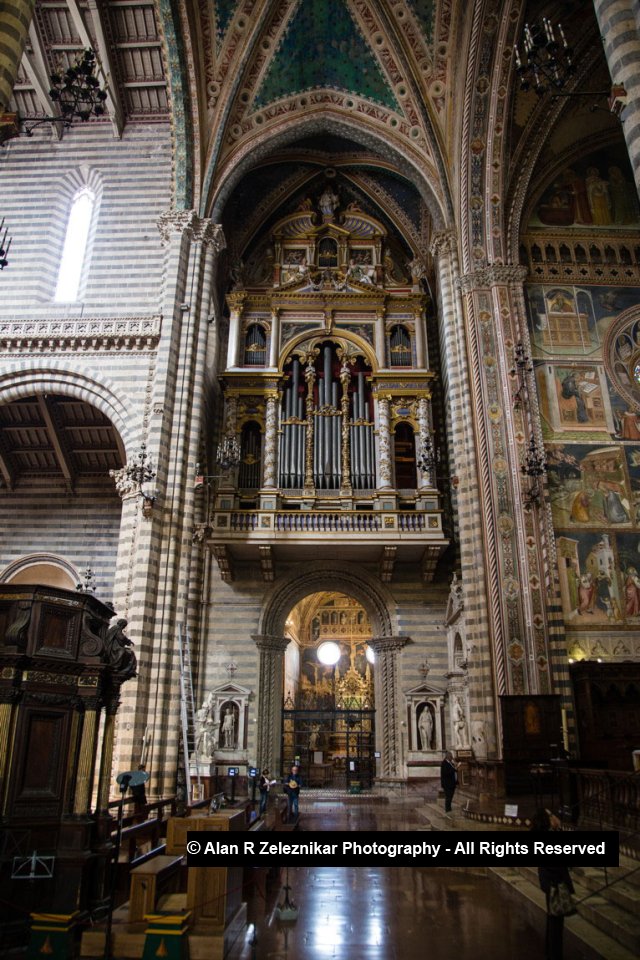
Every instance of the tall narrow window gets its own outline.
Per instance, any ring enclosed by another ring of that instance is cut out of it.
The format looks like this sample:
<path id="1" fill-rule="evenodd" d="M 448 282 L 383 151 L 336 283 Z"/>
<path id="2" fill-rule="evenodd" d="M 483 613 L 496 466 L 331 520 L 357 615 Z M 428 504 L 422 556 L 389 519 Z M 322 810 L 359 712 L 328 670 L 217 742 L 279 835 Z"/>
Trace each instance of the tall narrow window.
<path id="1" fill-rule="evenodd" d="M 84 188 L 76 194 L 70 210 L 55 296 L 55 302 L 68 302 L 75 301 L 78 297 L 95 199 L 93 194 L 88 188 Z"/>

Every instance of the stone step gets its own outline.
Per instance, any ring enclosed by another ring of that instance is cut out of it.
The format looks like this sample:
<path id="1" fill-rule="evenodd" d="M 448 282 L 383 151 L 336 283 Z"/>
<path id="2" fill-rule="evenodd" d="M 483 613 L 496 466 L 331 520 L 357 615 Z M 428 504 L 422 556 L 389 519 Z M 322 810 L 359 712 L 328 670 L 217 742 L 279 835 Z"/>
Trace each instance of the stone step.
<path id="1" fill-rule="evenodd" d="M 575 890 L 576 907 L 579 915 L 614 940 L 633 952 L 636 956 L 640 956 L 640 918 L 637 901 L 633 900 L 631 910 L 605 896 L 605 891 L 594 893 L 586 883 L 584 877 L 575 869 L 571 874 Z M 533 884 L 538 884 L 537 868 L 520 868 L 521 874 Z"/>
<path id="2" fill-rule="evenodd" d="M 572 870 L 572 876 L 580 878 L 580 882 L 584 884 L 590 892 L 600 893 L 604 898 L 636 915 L 640 916 L 640 873 L 639 869 L 637 874 L 619 871 L 614 875 L 612 870 L 607 869 L 606 878 L 603 869 L 586 867 L 577 867 Z"/>
<path id="3" fill-rule="evenodd" d="M 581 960 L 637 960 L 638 953 L 603 929 L 580 911 L 577 915 L 566 919 L 565 924 L 565 940 L 569 948 L 573 947 L 576 956 L 580 956 Z M 536 868 L 492 868 L 489 873 L 495 880 L 503 885 L 507 895 L 518 902 L 519 908 L 525 907 L 540 923 L 545 923 L 546 907 L 546 899 L 539 887 Z M 582 892 L 586 896 L 589 891 L 578 882 L 576 885 L 577 899 Z"/>

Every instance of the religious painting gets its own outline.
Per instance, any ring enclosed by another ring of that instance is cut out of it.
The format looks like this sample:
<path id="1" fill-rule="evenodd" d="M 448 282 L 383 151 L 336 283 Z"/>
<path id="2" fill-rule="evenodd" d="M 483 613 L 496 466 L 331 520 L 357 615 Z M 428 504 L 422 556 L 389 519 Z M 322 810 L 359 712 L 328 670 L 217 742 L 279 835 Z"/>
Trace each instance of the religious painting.
<path id="1" fill-rule="evenodd" d="M 550 445 L 547 449 L 547 468 L 548 486 L 555 529 L 589 527 L 602 528 L 631 526 L 635 519 L 635 508 L 630 490 L 624 453 L 620 446 L 592 446 L 573 444 L 569 445 Z"/>
<path id="2" fill-rule="evenodd" d="M 526 297 L 532 340 L 533 356 L 540 358 L 552 356 L 601 358 L 603 345 L 607 331 L 612 323 L 621 312 L 636 305 L 640 297 L 640 291 L 633 287 L 623 287 L 563 284 L 529 284 L 526 288 Z M 630 342 L 626 347 L 628 352 L 633 346 Z"/>
<path id="3" fill-rule="evenodd" d="M 559 579 L 563 612 L 566 626 L 583 630 L 598 626 L 623 626 L 625 608 L 622 579 L 609 533 L 585 532 L 557 536 L 557 550 Z"/>
<path id="4" fill-rule="evenodd" d="M 542 195 L 529 223 L 529 227 L 605 227 L 612 230 L 640 227 L 640 207 L 633 177 L 625 150 L 621 147 L 598 151 L 573 163 L 556 176 Z"/>
<path id="5" fill-rule="evenodd" d="M 601 365 L 562 365 L 542 364 L 536 370 L 542 413 L 547 434 L 560 433 L 592 433 L 595 439 L 606 439 L 602 434 L 615 435 L 615 427 L 610 408 L 604 369 Z"/>
<path id="6" fill-rule="evenodd" d="M 627 465 L 627 469 L 631 494 L 632 520 L 635 525 L 640 527 L 640 446 L 627 445 L 624 449 Z"/>
<path id="7" fill-rule="evenodd" d="M 622 613 L 627 624 L 632 624 L 637 626 L 640 622 L 640 536 L 635 533 L 632 534 L 622 534 L 617 537 L 618 568 L 623 591 L 622 606 Z"/>

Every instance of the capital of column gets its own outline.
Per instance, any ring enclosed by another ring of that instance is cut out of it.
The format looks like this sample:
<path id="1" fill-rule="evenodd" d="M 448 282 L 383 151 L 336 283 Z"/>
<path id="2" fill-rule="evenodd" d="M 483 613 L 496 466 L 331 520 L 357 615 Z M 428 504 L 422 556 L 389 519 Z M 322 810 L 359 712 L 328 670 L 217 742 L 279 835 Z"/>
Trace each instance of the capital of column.
<path id="1" fill-rule="evenodd" d="M 449 229 L 434 234 L 429 248 L 432 256 L 437 257 L 457 251 L 457 235 L 455 230 Z"/>
<path id="2" fill-rule="evenodd" d="M 252 638 L 256 644 L 261 653 L 265 653 L 271 656 L 284 653 L 290 641 L 288 637 L 265 635 L 253 635 Z"/>
<path id="3" fill-rule="evenodd" d="M 455 281 L 463 293 L 469 293 L 479 289 L 488 288 L 498 285 L 523 284 L 529 272 L 527 267 L 519 265 L 511 265 L 494 264 L 460 277 Z"/>
<path id="4" fill-rule="evenodd" d="M 372 648 L 375 654 L 395 653 L 401 651 L 407 644 L 411 643 L 411 638 L 407 636 L 381 636 L 383 637 L 371 638 L 367 641 L 368 645 Z"/>
<path id="5" fill-rule="evenodd" d="M 139 492 L 139 483 L 129 475 L 127 471 L 127 465 L 118 469 L 113 469 L 109 470 L 109 475 L 114 481 L 117 492 L 123 500 L 128 496 L 133 495 L 137 496 Z"/>
<path id="6" fill-rule="evenodd" d="M 195 210 L 177 210 L 171 209 L 161 214 L 157 221 L 157 225 L 161 238 L 161 243 L 164 247 L 169 243 L 171 235 L 187 233 L 191 239 L 213 247 L 217 254 L 226 248 L 226 242 L 221 225 L 213 222 L 207 218 L 200 218 Z"/>

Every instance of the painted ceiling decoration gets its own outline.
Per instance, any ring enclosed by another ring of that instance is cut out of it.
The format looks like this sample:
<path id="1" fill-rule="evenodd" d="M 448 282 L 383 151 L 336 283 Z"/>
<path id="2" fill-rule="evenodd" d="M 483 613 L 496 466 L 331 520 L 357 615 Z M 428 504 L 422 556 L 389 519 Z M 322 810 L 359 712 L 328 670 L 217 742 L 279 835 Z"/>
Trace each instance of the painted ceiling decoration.
<path id="1" fill-rule="evenodd" d="M 215 6 L 216 34 L 216 41 L 219 48 L 236 9 L 238 5 L 236 0 L 216 0 Z"/>
<path id="2" fill-rule="evenodd" d="M 314 89 L 335 88 L 356 94 L 398 111 L 400 106 L 370 49 L 359 32 L 347 6 L 342 0 L 302 0 L 297 11 L 291 20 L 256 96 L 254 106 L 259 108 L 291 94 L 300 94 Z"/>

